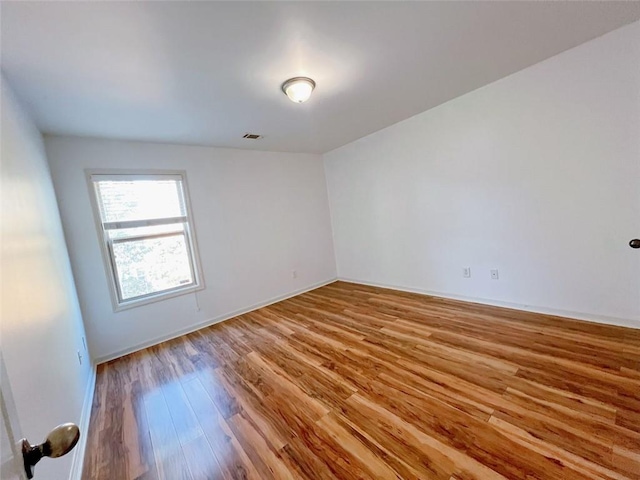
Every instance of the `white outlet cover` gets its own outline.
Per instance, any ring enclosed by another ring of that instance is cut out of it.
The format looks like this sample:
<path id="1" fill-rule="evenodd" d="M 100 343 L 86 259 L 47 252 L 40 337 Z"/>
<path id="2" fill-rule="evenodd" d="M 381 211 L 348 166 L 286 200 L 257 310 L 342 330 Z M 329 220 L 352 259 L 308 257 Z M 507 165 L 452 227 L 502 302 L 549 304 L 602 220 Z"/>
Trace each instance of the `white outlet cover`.
<path id="1" fill-rule="evenodd" d="M 499 273 L 497 269 L 493 269 L 491 270 L 490 271 L 491 279 L 498 280 L 499 278 Z"/>

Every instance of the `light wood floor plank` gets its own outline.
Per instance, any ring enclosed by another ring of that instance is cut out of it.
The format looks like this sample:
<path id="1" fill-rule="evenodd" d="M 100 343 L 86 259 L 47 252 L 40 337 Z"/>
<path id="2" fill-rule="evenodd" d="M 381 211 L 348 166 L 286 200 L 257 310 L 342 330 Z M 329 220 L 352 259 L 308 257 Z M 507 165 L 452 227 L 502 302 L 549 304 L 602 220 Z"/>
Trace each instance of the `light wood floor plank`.
<path id="1" fill-rule="evenodd" d="M 640 480 L 640 331 L 341 282 L 329 285 L 99 366 L 83 478 L 96 480 L 303 479 L 313 480 L 388 479 L 427 480 L 581 479 Z"/>

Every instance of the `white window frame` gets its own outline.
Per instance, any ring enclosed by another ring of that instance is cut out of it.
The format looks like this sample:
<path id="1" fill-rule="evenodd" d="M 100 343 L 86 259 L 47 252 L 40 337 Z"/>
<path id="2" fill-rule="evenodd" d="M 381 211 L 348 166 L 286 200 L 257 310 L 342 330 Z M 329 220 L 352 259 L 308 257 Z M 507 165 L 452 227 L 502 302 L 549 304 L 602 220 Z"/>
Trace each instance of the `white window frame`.
<path id="1" fill-rule="evenodd" d="M 197 244 L 194 218 L 192 212 L 186 174 L 185 170 L 164 170 L 86 169 L 85 173 L 101 251 L 114 312 L 120 311 L 199 291 L 205 288 Z M 184 223 L 187 249 L 190 257 L 190 266 L 194 280 L 191 284 L 153 293 L 127 300 L 122 299 L 112 247 L 112 244 L 135 239 L 162 237 L 170 234 L 153 234 L 119 240 L 113 240 L 108 237 L 108 227 L 115 228 L 129 228 L 143 226 L 149 226 L 170 223 Z M 182 184 L 186 213 L 185 217 L 178 217 L 157 220 L 153 219 L 136 221 L 112 222 L 103 223 L 99 203 L 98 194 L 93 177 L 101 177 L 95 180 L 119 180 L 141 180 L 179 179 Z"/>

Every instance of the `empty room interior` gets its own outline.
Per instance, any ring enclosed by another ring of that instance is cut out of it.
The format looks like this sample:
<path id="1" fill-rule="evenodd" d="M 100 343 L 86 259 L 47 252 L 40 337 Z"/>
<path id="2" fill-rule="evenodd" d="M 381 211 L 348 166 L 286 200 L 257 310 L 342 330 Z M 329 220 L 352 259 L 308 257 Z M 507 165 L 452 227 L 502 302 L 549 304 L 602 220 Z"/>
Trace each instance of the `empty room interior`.
<path id="1" fill-rule="evenodd" d="M 284 480 L 379 479 L 436 480 L 640 480 L 640 1 L 226 1 L 1 1 L 0 6 L 1 66 L 0 448 L 2 480 Z"/>

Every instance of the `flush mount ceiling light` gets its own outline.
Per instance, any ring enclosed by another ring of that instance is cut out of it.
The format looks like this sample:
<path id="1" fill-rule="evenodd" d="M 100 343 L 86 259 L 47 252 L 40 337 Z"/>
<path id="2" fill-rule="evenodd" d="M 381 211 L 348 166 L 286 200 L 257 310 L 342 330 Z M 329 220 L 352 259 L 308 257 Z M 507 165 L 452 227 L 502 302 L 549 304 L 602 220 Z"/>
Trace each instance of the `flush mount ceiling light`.
<path id="1" fill-rule="evenodd" d="M 296 103 L 302 103 L 306 101 L 310 98 L 312 92 L 316 85 L 313 79 L 306 77 L 297 77 L 286 80 L 282 85 L 282 90 L 290 100 Z"/>

